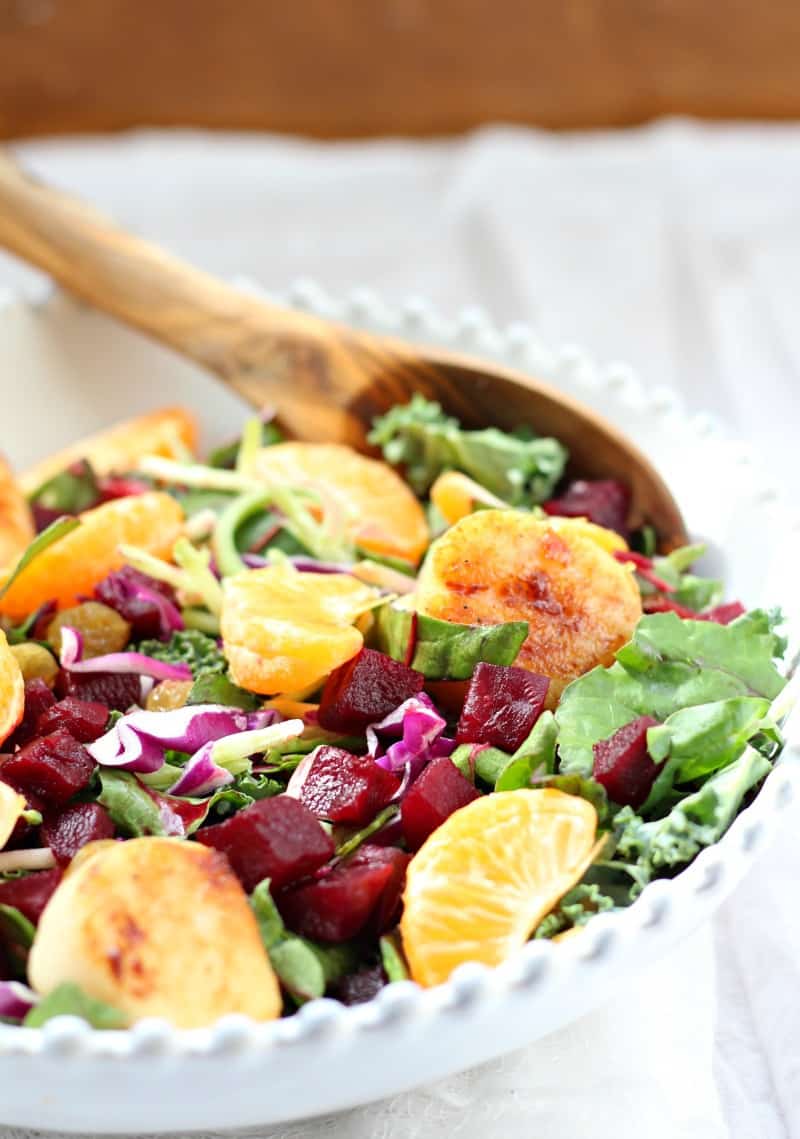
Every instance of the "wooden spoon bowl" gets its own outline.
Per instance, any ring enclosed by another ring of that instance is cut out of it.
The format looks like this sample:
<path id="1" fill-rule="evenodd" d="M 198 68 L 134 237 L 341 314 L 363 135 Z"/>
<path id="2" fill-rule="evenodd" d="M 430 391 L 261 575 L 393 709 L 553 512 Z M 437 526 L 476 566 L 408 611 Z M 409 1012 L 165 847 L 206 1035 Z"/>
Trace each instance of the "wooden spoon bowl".
<path id="1" fill-rule="evenodd" d="M 570 473 L 588 478 L 615 478 L 630 486 L 632 494 L 631 524 L 652 523 L 665 551 L 686 542 L 686 527 L 672 495 L 646 456 L 603 417 L 549 385 L 512 370 L 431 347 L 418 347 L 279 307 L 247 295 L 118 228 L 81 203 L 28 177 L 8 155 L 0 155 L 0 245 L 49 274 L 70 292 L 212 371 L 253 406 L 275 405 L 288 432 L 298 439 L 336 441 L 367 449 L 366 436 L 373 417 L 419 393 L 437 401 L 469 427 L 495 425 L 506 430 L 529 424 L 538 434 L 555 436 L 570 450 Z"/>

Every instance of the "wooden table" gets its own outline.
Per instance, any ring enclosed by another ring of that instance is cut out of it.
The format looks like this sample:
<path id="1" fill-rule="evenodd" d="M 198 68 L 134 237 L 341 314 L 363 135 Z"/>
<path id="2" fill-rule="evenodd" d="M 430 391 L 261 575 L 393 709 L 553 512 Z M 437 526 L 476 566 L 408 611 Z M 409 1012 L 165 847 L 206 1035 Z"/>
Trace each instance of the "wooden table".
<path id="1" fill-rule="evenodd" d="M 800 4 L 791 0 L 589 0 L 0 0 L 0 136 L 110 130 L 139 125 L 192 125 L 264 129 L 336 137 L 394 133 L 427 134 L 457 131 L 488 121 L 502 120 L 560 129 L 637 123 L 665 113 L 720 117 L 790 118 L 800 115 Z"/>

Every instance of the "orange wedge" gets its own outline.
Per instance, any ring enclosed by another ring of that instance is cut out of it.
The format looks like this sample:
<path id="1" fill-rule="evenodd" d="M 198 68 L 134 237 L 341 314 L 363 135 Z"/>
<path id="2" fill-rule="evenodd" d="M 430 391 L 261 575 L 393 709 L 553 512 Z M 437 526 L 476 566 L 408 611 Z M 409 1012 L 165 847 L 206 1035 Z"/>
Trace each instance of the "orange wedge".
<path id="1" fill-rule="evenodd" d="M 582 876 L 596 855 L 596 809 L 587 801 L 554 789 L 524 790 L 487 794 L 455 812 L 431 835 L 409 864 L 401 925 L 403 945 L 413 979 L 427 988 L 444 982 L 460 964 L 471 961 L 497 966 L 523 946 L 541 920 Z"/>
<path id="2" fill-rule="evenodd" d="M 234 575 L 224 580 L 221 626 L 225 654 L 235 683 L 251 691 L 266 695 L 303 693 L 320 684 L 331 671 L 357 654 L 363 645 L 363 635 L 353 624 L 378 596 L 377 591 L 346 574 L 320 574 L 299 572 L 290 566 L 281 564 Z"/>
<path id="3" fill-rule="evenodd" d="M 501 509 L 506 508 L 508 504 L 494 495 L 474 480 L 461 472 L 455 471 L 447 471 L 438 476 L 430 490 L 430 499 L 448 525 L 452 525 L 475 510 L 477 505 Z"/>
<path id="4" fill-rule="evenodd" d="M 54 599 L 59 608 L 66 608 L 91 595 L 98 582 L 125 563 L 118 547 L 130 543 L 160 557 L 170 558 L 172 548 L 182 529 L 183 512 L 175 500 L 165 493 L 149 492 L 144 494 L 114 500 L 81 514 L 80 526 L 45 550 L 23 571 L 0 600 L 0 612 L 14 620 L 21 620 L 46 601 Z"/>
<path id="5" fill-rule="evenodd" d="M 395 471 L 385 463 L 362 455 L 346 445 L 289 442 L 262 449 L 256 457 L 255 474 L 266 481 L 314 490 L 320 494 L 322 509 L 353 543 L 369 553 L 394 557 L 416 564 L 426 550 L 429 540 L 429 531 L 422 507 L 410 489 Z"/>
<path id="6" fill-rule="evenodd" d="M 195 451 L 197 442 L 197 425 L 194 416 L 184 408 L 173 407 L 161 409 L 120 423 L 104 431 L 88 437 L 41 461 L 22 475 L 20 481 L 26 495 L 31 495 L 44 483 L 63 471 L 72 463 L 82 459 L 87 459 L 97 474 L 122 473 L 134 470 L 142 457 L 150 454 L 170 458 L 180 458 L 184 450 Z"/>
<path id="7" fill-rule="evenodd" d="M 35 532 L 31 511 L 11 469 L 0 456 L 0 567 L 5 567 L 15 562 L 33 539 Z"/>
<path id="8" fill-rule="evenodd" d="M 24 679 L 16 658 L 9 647 L 5 633 L 0 629 L 0 745 L 5 741 L 21 721 L 24 709 Z M 0 847 L 4 844 L 0 841 Z"/>

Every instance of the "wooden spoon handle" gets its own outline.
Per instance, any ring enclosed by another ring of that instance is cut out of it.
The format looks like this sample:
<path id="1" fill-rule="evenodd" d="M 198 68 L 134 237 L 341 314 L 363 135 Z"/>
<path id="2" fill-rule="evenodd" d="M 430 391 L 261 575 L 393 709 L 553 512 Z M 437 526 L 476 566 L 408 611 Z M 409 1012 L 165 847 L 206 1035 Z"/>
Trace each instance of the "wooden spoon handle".
<path id="1" fill-rule="evenodd" d="M 424 369 L 407 346 L 390 342 L 248 296 L 117 227 L 83 203 L 36 181 L 22 170 L 8 153 L 0 152 L 0 245 L 41 269 L 70 291 L 99 309 L 140 330 L 215 373 L 253 405 L 278 404 L 285 427 L 300 438 L 330 438 L 362 446 L 370 415 L 420 387 L 425 390 Z"/>
<path id="2" fill-rule="evenodd" d="M 262 336 L 271 326 L 276 337 L 291 333 L 318 336 L 325 326 L 312 317 L 266 305 L 247 296 L 120 229 L 80 201 L 40 183 L 25 173 L 7 153 L 0 152 L 0 244 L 50 275 L 72 293 L 226 377 L 236 374 L 246 356 L 254 319 Z"/>

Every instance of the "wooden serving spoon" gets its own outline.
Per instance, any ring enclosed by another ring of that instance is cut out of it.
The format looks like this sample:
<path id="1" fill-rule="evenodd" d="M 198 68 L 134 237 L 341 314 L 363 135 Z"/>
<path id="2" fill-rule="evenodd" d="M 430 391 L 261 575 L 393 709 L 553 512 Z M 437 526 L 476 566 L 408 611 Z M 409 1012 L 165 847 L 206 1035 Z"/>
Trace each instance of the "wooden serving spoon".
<path id="1" fill-rule="evenodd" d="M 30 178 L 7 154 L 0 154 L 0 245 L 49 274 L 73 294 L 212 371 L 253 406 L 275 405 L 288 432 L 299 439 L 337 441 L 366 449 L 366 434 L 373 417 L 419 392 L 442 403 L 445 410 L 473 428 L 492 424 L 507 430 L 527 423 L 539 434 L 555 436 L 570 449 L 570 473 L 586 478 L 616 478 L 632 487 L 632 524 L 652 523 L 665 550 L 686 542 L 686 528 L 673 497 L 645 455 L 601 416 L 551 386 L 514 371 L 435 348 L 417 347 L 386 337 L 373 335 L 250 297 L 120 229 L 79 202 Z"/>

